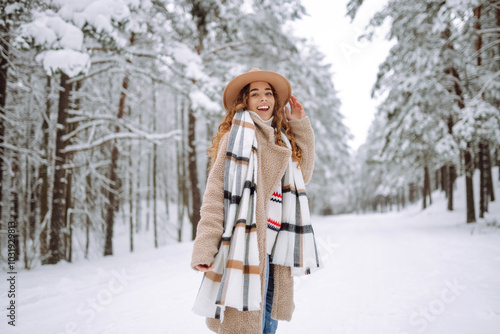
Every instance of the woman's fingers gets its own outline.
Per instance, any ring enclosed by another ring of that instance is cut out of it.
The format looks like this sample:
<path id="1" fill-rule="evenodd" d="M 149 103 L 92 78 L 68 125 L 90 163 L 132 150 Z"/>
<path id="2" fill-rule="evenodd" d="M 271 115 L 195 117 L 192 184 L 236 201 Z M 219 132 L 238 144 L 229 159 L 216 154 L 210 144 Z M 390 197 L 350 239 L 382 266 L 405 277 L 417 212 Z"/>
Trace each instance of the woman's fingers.
<path id="1" fill-rule="evenodd" d="M 209 271 L 213 270 L 214 266 L 214 264 L 213 264 L 209 266 L 205 264 L 199 264 L 201 265 L 197 265 L 196 268 L 201 271 L 205 272 L 209 272 Z"/>
<path id="2" fill-rule="evenodd" d="M 291 113 L 287 113 L 287 117 L 289 120 L 292 119 L 300 119 L 304 117 L 305 113 L 302 105 L 298 99 L 294 96 L 292 94 L 289 101 L 291 108 Z"/>

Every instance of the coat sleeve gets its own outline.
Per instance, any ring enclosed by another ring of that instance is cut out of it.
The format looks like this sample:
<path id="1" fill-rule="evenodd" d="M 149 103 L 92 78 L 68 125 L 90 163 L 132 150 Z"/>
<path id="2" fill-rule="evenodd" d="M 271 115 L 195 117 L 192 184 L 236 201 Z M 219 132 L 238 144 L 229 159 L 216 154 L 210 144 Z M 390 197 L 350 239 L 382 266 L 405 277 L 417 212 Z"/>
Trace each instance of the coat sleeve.
<path id="1" fill-rule="evenodd" d="M 305 185 L 309 183 L 313 174 L 315 157 L 315 150 L 314 133 L 310 121 L 309 117 L 307 116 L 299 120 L 294 120 L 288 121 L 288 123 L 294 136 L 296 143 L 301 150 L 302 154 L 302 158 L 301 169 L 303 176 Z"/>
<path id="2" fill-rule="evenodd" d="M 221 139 L 216 160 L 208 176 L 206 188 L 203 198 L 203 203 L 200 212 L 201 218 L 198 223 L 196 237 L 194 243 L 191 263 L 191 267 L 196 270 L 195 266 L 201 264 L 211 265 L 218 251 L 223 232 L 224 210 L 224 180 L 225 158 L 229 134 L 227 132 Z"/>

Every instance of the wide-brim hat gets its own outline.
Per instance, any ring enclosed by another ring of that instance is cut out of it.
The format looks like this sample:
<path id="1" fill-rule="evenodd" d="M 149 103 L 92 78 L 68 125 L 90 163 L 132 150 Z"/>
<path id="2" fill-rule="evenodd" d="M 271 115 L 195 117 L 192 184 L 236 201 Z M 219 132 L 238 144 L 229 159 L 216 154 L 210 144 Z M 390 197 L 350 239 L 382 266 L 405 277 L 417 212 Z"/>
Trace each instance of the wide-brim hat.
<path id="1" fill-rule="evenodd" d="M 288 80 L 283 76 L 277 73 L 270 71 L 264 71 L 257 68 L 253 68 L 248 72 L 239 75 L 231 80 L 226 86 L 223 93 L 223 102 L 224 108 L 228 111 L 232 107 L 235 100 L 240 92 L 247 84 L 258 81 L 268 82 L 274 89 L 278 95 L 280 102 L 284 105 L 287 103 L 291 95 L 291 86 Z"/>

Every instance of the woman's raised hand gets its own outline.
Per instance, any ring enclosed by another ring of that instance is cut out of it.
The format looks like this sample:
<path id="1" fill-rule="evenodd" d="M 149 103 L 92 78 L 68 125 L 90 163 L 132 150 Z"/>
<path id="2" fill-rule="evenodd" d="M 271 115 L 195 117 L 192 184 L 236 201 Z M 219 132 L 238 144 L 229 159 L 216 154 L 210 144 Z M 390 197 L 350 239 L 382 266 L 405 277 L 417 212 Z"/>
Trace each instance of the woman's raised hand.
<path id="1" fill-rule="evenodd" d="M 299 100 L 294 96 L 292 95 L 290 98 L 289 102 L 291 107 L 291 113 L 289 109 L 289 108 L 285 106 L 285 110 L 287 119 L 290 120 L 299 120 L 305 117 L 305 112 L 303 107 Z"/>
<path id="2" fill-rule="evenodd" d="M 197 269 L 200 271 L 204 272 L 208 272 L 212 270 L 213 270 L 214 266 L 214 264 L 213 264 L 209 266 L 205 264 L 200 264 L 196 266 L 196 270 Z"/>

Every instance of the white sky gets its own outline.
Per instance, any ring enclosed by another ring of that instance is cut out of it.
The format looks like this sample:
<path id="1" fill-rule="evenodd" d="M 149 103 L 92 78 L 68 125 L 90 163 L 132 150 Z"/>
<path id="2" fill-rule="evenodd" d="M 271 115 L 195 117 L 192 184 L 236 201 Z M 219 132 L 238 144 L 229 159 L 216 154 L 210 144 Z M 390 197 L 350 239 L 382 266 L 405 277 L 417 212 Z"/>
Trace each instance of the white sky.
<path id="1" fill-rule="evenodd" d="M 350 18 L 345 16 L 347 0 L 303 0 L 302 2 L 309 15 L 301 21 L 294 23 L 294 30 L 300 36 L 311 38 L 319 48 L 326 56 L 326 62 L 332 64 L 333 80 L 334 84 L 342 103 L 341 112 L 345 116 L 344 123 L 351 131 L 354 137 L 349 143 L 352 148 L 356 149 L 365 142 L 367 132 L 376 109 L 377 102 L 371 99 L 370 95 L 378 70 L 378 66 L 386 57 L 392 44 L 384 39 L 389 28 L 387 24 L 377 32 L 372 42 L 358 42 L 356 37 L 363 33 L 366 26 L 372 16 L 383 7 L 387 0 L 365 0 L 355 20 L 351 23 Z"/>

